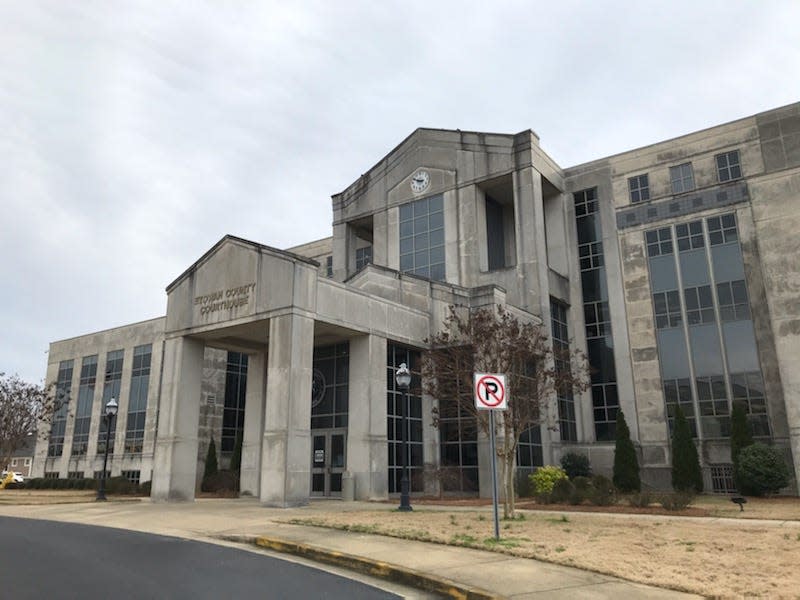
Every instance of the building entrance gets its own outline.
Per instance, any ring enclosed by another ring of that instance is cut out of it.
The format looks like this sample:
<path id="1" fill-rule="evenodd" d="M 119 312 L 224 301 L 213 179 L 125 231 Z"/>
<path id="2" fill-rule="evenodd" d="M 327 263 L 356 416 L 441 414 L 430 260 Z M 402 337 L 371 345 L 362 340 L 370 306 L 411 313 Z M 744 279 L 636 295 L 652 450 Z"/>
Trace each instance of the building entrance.
<path id="1" fill-rule="evenodd" d="M 311 483 L 311 495 L 315 497 L 338 496 L 342 493 L 342 474 L 346 468 L 346 429 L 332 429 L 328 430 L 312 430 Z"/>

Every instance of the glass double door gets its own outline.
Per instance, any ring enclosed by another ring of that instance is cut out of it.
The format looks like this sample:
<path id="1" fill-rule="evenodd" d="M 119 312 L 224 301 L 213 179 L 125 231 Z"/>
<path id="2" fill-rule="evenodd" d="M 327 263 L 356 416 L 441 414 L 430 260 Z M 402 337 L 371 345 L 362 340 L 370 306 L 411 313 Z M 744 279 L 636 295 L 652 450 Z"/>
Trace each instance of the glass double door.
<path id="1" fill-rule="evenodd" d="M 346 468 L 346 429 L 331 429 L 329 430 L 312 430 L 311 483 L 311 495 L 316 497 L 333 496 L 341 496 L 342 488 L 342 474 Z"/>

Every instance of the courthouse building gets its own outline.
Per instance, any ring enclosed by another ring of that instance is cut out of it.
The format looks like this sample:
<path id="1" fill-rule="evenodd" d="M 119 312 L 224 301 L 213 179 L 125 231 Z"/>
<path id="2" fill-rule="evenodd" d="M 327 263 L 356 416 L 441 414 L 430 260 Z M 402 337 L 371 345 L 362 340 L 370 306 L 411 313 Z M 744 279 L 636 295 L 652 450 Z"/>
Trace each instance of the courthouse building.
<path id="1" fill-rule="evenodd" d="M 589 391 L 553 399 L 542 425 L 524 433 L 516 461 L 520 470 L 557 462 L 566 451 L 588 454 L 595 472 L 611 472 L 617 411 L 624 412 L 638 451 L 644 481 L 662 489 L 670 484 L 670 427 L 677 405 L 682 407 L 696 436 L 707 490 L 731 492 L 730 415 L 733 402 L 745 405 L 755 438 L 781 449 L 797 474 L 800 457 L 800 103 L 565 169 L 544 152 L 533 130 L 512 135 L 419 128 L 332 201 L 332 237 L 285 250 L 227 235 L 168 285 L 166 317 L 52 343 L 46 379 L 70 400 L 35 453 L 34 476 L 90 477 L 101 471 L 105 437 L 102 407 L 113 396 L 121 406 L 111 435 L 110 474 L 151 482 L 155 500 L 190 500 L 195 496 L 209 441 L 213 438 L 225 465 L 242 435 L 241 489 L 271 506 L 304 504 L 310 497 L 341 495 L 343 476 L 352 478 L 358 499 L 381 499 L 399 490 L 401 396 L 394 383 L 395 369 L 405 361 L 417 375 L 425 340 L 440 329 L 450 304 L 472 308 L 504 305 L 520 319 L 539 321 L 550 330 L 554 344 L 584 351 L 593 366 Z M 488 443 L 469 415 L 447 409 L 447 401 L 412 393 L 410 399 L 410 451 L 413 491 L 491 494 Z M 433 427 L 432 408 L 442 408 L 442 423 Z"/>

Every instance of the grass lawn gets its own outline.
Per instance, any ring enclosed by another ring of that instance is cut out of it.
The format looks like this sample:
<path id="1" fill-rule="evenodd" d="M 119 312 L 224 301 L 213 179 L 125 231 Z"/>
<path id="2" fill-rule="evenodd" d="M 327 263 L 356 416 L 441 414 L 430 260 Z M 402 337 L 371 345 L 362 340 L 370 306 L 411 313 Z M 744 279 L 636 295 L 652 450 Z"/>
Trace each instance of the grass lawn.
<path id="1" fill-rule="evenodd" d="M 617 576 L 633 581 L 715 597 L 740 597 L 797 598 L 800 592 L 800 499 L 750 499 L 743 512 L 726 498 L 701 497 L 694 506 L 708 511 L 710 518 L 699 517 L 678 519 L 660 515 L 644 515 L 521 511 L 522 519 L 501 522 L 501 541 L 494 540 L 492 514 L 484 509 L 472 511 L 461 509 L 456 512 L 417 506 L 412 513 L 373 511 L 323 514 L 291 522 L 478 548 L 557 563 Z M 776 519 L 774 523 L 762 524 L 752 519 Z M 738 520 L 716 520 L 716 516 L 733 517 Z"/>

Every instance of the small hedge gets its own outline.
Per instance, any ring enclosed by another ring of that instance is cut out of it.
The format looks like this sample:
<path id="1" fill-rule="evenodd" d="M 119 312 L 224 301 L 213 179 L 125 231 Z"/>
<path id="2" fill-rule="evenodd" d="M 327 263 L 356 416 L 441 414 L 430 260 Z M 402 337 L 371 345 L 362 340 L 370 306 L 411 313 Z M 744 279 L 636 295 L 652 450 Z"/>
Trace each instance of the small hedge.
<path id="1" fill-rule="evenodd" d="M 756 443 L 739 450 L 736 479 L 741 491 L 744 495 L 761 496 L 777 493 L 789 484 L 789 470 L 783 456 L 778 450 L 760 443 Z"/>
<path id="2" fill-rule="evenodd" d="M 680 491 L 669 494 L 664 494 L 660 497 L 659 502 L 664 509 L 672 511 L 677 511 L 686 509 L 692 502 L 695 496 L 691 491 Z"/>
<path id="3" fill-rule="evenodd" d="M 201 486 L 201 491 L 206 492 L 214 493 L 218 495 L 229 496 L 236 495 L 239 490 L 239 473 L 228 470 L 221 470 L 213 475 L 204 479 Z"/>
<path id="4" fill-rule="evenodd" d="M 591 503 L 597 506 L 608 506 L 614 504 L 616 500 L 616 490 L 611 480 L 603 475 L 595 475 L 592 479 L 592 491 L 589 499 Z"/>
<path id="5" fill-rule="evenodd" d="M 577 477 L 591 477 L 591 466 L 589 458 L 586 455 L 574 452 L 570 452 L 561 457 L 561 467 L 566 473 L 570 480 L 572 480 Z"/>
<path id="6" fill-rule="evenodd" d="M 568 479 L 564 470 L 556 466 L 544 466 L 539 468 L 532 474 L 529 477 L 538 501 L 545 503 L 551 502 L 551 497 L 555 484 L 560 480 Z"/>
<path id="7" fill-rule="evenodd" d="M 91 490 L 99 488 L 99 481 L 92 478 L 34 478 L 26 481 L 23 485 L 26 489 L 49 490 Z M 131 482 L 125 477 L 118 476 L 110 478 L 106 481 L 105 488 L 107 493 L 117 495 L 133 495 L 142 494 L 149 495 L 150 491 L 150 481 L 146 482 L 140 486 Z"/>

